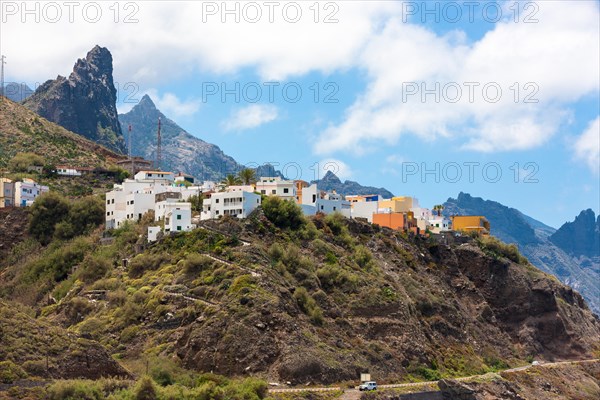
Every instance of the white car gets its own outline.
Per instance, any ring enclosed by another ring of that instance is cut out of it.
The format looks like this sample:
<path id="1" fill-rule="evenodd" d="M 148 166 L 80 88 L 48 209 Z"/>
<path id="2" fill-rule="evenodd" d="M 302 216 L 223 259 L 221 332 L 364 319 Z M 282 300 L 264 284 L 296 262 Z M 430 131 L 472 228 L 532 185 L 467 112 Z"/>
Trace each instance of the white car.
<path id="1" fill-rule="evenodd" d="M 370 391 L 377 390 L 377 383 L 374 381 L 369 381 L 364 383 L 359 386 L 359 391 Z"/>

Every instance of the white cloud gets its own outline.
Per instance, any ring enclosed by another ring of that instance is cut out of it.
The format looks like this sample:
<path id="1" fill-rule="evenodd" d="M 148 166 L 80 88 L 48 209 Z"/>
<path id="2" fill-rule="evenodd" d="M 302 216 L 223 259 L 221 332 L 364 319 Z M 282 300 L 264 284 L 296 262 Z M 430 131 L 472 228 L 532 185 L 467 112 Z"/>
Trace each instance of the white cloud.
<path id="1" fill-rule="evenodd" d="M 64 20 L 55 24 L 21 20 L 22 15 L 8 16 L 2 27 L 2 52 L 8 57 L 7 74 L 9 78 L 33 83 L 69 73 L 76 58 L 82 57 L 96 44 L 108 47 L 113 54 L 116 80 L 122 84 L 132 81 L 144 89 L 172 80 L 193 77 L 189 85 L 198 84 L 200 74 L 236 74 L 246 71 L 257 72 L 263 80 L 287 79 L 317 71 L 324 74 L 353 69 L 364 72 L 368 80 L 367 88 L 346 111 L 341 122 L 322 131 L 313 149 L 321 155 L 343 151 L 359 153 L 395 143 L 408 133 L 429 141 L 441 137 L 457 137 L 463 148 L 486 152 L 529 149 L 550 139 L 565 122 L 570 104 L 589 94 L 596 95 L 600 88 L 599 65 L 598 2 L 574 1 L 538 2 L 537 23 L 516 23 L 506 17 L 476 42 L 468 42 L 464 32 L 456 31 L 441 36 L 422 26 L 402 21 L 402 2 L 378 1 L 329 2 L 338 6 L 337 23 L 328 24 L 321 21 L 330 12 L 321 8 L 318 24 L 313 21 L 312 2 L 301 2 L 303 17 L 299 23 L 288 23 L 282 17 L 283 1 L 274 14 L 276 22 L 270 23 L 265 9 L 260 23 L 234 22 L 232 15 L 222 24 L 221 15 L 209 16 L 207 22 L 202 21 L 204 2 L 129 2 L 140 7 L 135 16 L 139 23 L 124 23 L 122 19 L 132 11 L 120 3 L 119 23 L 115 23 L 112 2 L 101 2 L 103 15 L 100 22 L 93 24 L 82 19 L 82 5 L 76 11 L 74 24 Z M 429 88 L 435 83 L 497 82 L 504 92 L 499 102 L 492 104 L 481 99 L 481 86 L 477 89 L 475 101 L 469 102 L 466 87 L 457 103 L 432 101 L 431 95 L 423 103 L 417 95 L 403 101 L 401 93 L 406 82 L 426 82 Z M 192 114 L 195 105 L 164 95 L 156 103 L 177 113 Z M 536 87 L 524 88 L 527 82 L 536 83 L 538 103 L 523 103 L 524 96 L 533 93 Z M 516 81 L 520 85 L 520 99 L 516 104 L 511 89 Z M 221 6 L 224 2 L 207 2 Z"/>
<path id="2" fill-rule="evenodd" d="M 225 130 L 230 131 L 240 131 L 255 128 L 275 120 L 278 116 L 278 108 L 272 105 L 263 105 L 253 104 L 233 112 L 229 119 L 222 124 Z"/>
<path id="3" fill-rule="evenodd" d="M 175 94 L 169 92 L 160 95 L 156 89 L 151 89 L 146 92 L 154 102 L 157 108 L 162 111 L 166 115 L 176 117 L 184 117 L 193 115 L 198 111 L 201 105 L 200 99 L 194 99 L 194 98 L 183 100 L 179 99 Z"/>
<path id="4" fill-rule="evenodd" d="M 330 171 L 343 181 L 351 178 L 353 172 L 350 166 L 344 162 L 338 159 L 329 158 L 321 160 L 318 164 L 319 168 L 319 177 L 321 178 L 328 172 L 326 171 Z"/>
<path id="5" fill-rule="evenodd" d="M 440 36 L 423 27 L 404 23 L 398 18 L 390 19 L 381 33 L 371 37 L 360 56 L 360 66 L 368 72 L 370 82 L 365 92 L 347 109 L 344 121 L 323 131 L 313 148 L 320 154 L 347 151 L 360 154 L 366 146 L 393 144 L 406 134 L 416 135 L 427 140 L 451 136 L 461 138 L 463 148 L 485 152 L 529 149 L 540 145 L 553 136 L 569 114 L 567 110 L 570 103 L 590 94 L 595 95 L 600 88 L 598 21 L 600 17 L 597 2 L 540 2 L 538 15 L 539 23 L 528 24 L 506 21 L 499 23 L 481 39 L 471 44 L 463 43 L 456 33 Z M 416 96 L 403 96 L 411 86 L 411 82 L 426 84 L 425 89 L 434 89 L 439 82 L 440 100 L 431 95 L 421 96 L 424 91 L 420 85 Z M 500 86 L 502 94 L 497 102 L 486 100 L 482 88 L 490 82 L 488 96 L 494 97 L 494 86 Z M 450 91 L 443 95 L 446 83 L 449 91 L 458 86 L 463 93 L 456 102 L 454 92 Z M 470 100 L 470 86 L 464 82 L 475 82 L 474 95 Z M 538 102 L 524 103 L 527 94 Z M 518 102 L 514 97 L 518 86 L 519 90 Z"/>
<path id="6" fill-rule="evenodd" d="M 597 175 L 600 174 L 600 117 L 598 117 L 588 125 L 587 129 L 584 132 L 576 141 L 574 145 L 574 151 L 577 158 L 588 165 L 592 172 Z"/>

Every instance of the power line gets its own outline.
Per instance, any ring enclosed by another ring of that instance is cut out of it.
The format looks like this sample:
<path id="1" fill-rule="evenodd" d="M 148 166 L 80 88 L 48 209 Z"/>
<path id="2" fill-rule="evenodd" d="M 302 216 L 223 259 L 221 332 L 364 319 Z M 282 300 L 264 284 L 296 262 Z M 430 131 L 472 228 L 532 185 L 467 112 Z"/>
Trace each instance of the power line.
<path id="1" fill-rule="evenodd" d="M 7 58 L 3 55 L 0 58 L 0 95 L 4 96 L 5 85 L 4 80 L 4 66 L 6 63 L 5 59 Z"/>

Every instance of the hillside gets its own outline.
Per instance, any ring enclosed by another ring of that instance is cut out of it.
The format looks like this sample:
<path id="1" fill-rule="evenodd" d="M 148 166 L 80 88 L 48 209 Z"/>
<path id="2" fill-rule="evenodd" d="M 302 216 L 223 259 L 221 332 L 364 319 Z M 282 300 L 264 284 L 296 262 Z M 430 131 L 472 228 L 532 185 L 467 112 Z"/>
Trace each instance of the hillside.
<path id="1" fill-rule="evenodd" d="M 113 80 L 113 62 L 111 53 L 105 48 L 96 45 L 84 59 L 78 59 L 68 78 L 59 75 L 55 80 L 49 80 L 37 88 L 34 94 L 27 98 L 23 104 L 39 115 L 71 131 L 81 135 L 119 153 L 126 153 L 126 148 L 118 119 L 116 106 L 117 92 Z"/>
<path id="2" fill-rule="evenodd" d="M 42 318 L 34 318 L 24 312 L 17 306 L 0 300 L 0 360 L 8 361 L 22 369 L 13 375 L 13 379 L 4 374 L 5 370 L 0 371 L 0 383 L 11 383 L 11 381 L 28 377 L 38 377 L 58 379 L 81 378 L 96 379 L 100 377 L 130 377 L 129 373 L 113 360 L 104 348 L 94 341 L 85 339 L 52 324 Z"/>
<path id="3" fill-rule="evenodd" d="M 9 160 L 16 154 L 22 152 L 32 152 L 43 156 L 49 164 L 59 164 L 64 163 L 75 166 L 102 167 L 108 167 L 121 157 L 115 153 L 103 147 L 42 118 L 26 108 L 3 97 L 0 97 L 0 168 L 5 168 Z"/>
<path id="4" fill-rule="evenodd" d="M 507 207 L 497 202 L 471 196 L 461 192 L 456 199 L 449 198 L 444 204 L 444 215 L 485 215 L 491 224 L 491 233 L 505 242 L 516 244 L 525 257 L 534 265 L 544 271 L 554 275 L 562 282 L 572 287 L 581 293 L 595 313 L 600 315 L 600 258 L 569 253 L 552 241 L 553 236 L 557 242 L 563 241 L 568 242 L 567 235 L 554 233 L 558 231 L 532 218 L 525 215 L 516 209 Z M 585 233 L 578 233 L 578 238 L 587 237 L 586 241 L 591 240 L 593 244 L 587 244 L 586 249 L 593 247 L 594 235 L 594 217 L 591 215 L 591 234 Z M 563 232 L 580 224 L 568 225 L 560 230 Z M 590 225 L 588 216 L 586 225 Z"/>
<path id="5" fill-rule="evenodd" d="M 128 129 L 130 124 L 132 128 L 132 155 L 141 156 L 149 160 L 156 160 L 157 123 L 161 118 L 162 154 L 163 163 L 162 170 L 181 171 L 188 173 L 203 180 L 212 180 L 219 181 L 227 174 L 236 172 L 243 167 L 231 157 L 223 153 L 220 148 L 215 145 L 206 142 L 190 134 L 158 110 L 149 96 L 145 95 L 137 105 L 129 113 L 119 115 L 119 119 L 123 132 L 126 132 L 126 137 L 129 143 Z"/>
<path id="6" fill-rule="evenodd" d="M 526 363 L 533 358 L 550 360 L 589 357 L 600 343 L 600 322 L 591 313 L 580 295 L 515 256 L 510 248 L 487 241 L 448 246 L 404 237 L 396 232 L 336 216 L 312 219 L 292 230 L 278 228 L 260 212 L 245 221 L 225 219 L 204 224 L 205 228 L 169 237 L 134 257 L 134 249 L 143 227 L 127 227 L 115 232 L 114 243 L 101 244 L 94 237 L 54 246 L 8 266 L 0 281 L 0 294 L 38 308 L 49 289 L 59 303 L 39 310 L 53 323 L 97 340 L 128 365 L 150 358 L 159 368 L 174 362 L 190 370 L 234 376 L 255 375 L 273 381 L 300 383 L 329 383 L 356 379 L 359 372 L 369 371 L 380 380 L 418 379 L 473 374 Z M 57 280 L 51 287 L 35 283 Z M 130 258 L 126 269 L 121 268 L 123 258 Z"/>

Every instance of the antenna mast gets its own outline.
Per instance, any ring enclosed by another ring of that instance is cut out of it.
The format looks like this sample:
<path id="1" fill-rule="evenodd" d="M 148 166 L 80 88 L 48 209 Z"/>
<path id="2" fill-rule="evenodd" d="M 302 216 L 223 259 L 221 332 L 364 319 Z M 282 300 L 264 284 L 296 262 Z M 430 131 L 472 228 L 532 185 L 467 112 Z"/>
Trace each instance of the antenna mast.
<path id="1" fill-rule="evenodd" d="M 162 152 L 161 137 L 161 119 L 159 116 L 158 123 L 157 143 L 156 164 L 157 170 L 159 170 L 160 172 Z"/>
<path id="2" fill-rule="evenodd" d="M 4 74 L 4 65 L 6 64 L 5 60 L 6 58 L 3 54 L 0 58 L 0 95 L 4 96 L 5 91 Z"/>

